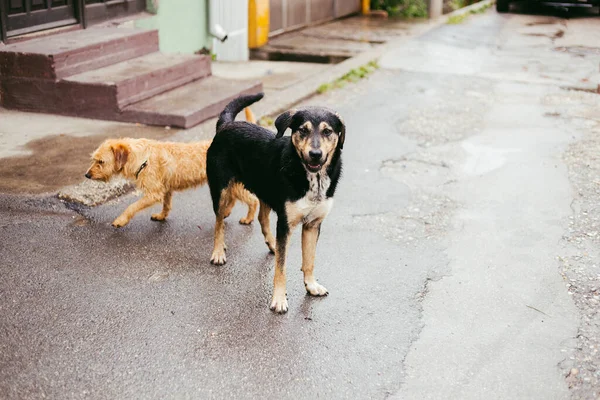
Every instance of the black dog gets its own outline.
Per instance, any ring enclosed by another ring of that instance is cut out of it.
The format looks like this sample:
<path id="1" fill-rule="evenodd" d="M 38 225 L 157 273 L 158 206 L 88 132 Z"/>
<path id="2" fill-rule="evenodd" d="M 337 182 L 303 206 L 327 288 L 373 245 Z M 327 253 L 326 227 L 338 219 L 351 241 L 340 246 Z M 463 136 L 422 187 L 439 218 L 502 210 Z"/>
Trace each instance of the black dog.
<path id="1" fill-rule="evenodd" d="M 313 107 L 287 111 L 276 119 L 277 136 L 263 127 L 245 122 L 235 122 L 236 115 L 244 109 L 263 97 L 263 93 L 255 95 L 242 96 L 229 103 L 219 117 L 216 134 L 207 154 L 207 175 L 216 218 L 214 250 L 211 259 L 212 264 L 222 265 L 226 262 L 224 238 L 224 219 L 233 197 L 234 183 L 241 183 L 260 199 L 259 220 L 267 246 L 276 256 L 273 296 L 270 309 L 283 314 L 287 310 L 285 263 L 291 229 L 302 223 L 302 269 L 307 293 L 316 296 L 328 295 L 327 290 L 317 282 L 313 274 L 316 245 L 319 236 L 321 223 L 330 211 L 333 204 L 333 198 L 342 168 L 341 153 L 345 136 L 345 124 L 338 114 L 326 109 Z M 270 230 L 269 213 L 271 209 L 277 213 L 276 243 Z M 291 137 L 282 137 L 289 126 L 292 132 Z"/>

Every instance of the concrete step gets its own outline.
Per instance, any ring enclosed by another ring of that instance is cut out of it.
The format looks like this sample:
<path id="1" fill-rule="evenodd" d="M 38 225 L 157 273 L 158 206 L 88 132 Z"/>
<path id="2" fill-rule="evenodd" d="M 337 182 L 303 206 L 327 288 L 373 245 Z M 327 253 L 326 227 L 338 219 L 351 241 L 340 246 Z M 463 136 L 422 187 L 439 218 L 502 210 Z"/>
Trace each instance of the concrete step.
<path id="1" fill-rule="evenodd" d="M 208 77 L 132 105 L 125 108 L 121 115 L 121 121 L 134 122 L 153 125 L 171 126 L 181 128 L 190 128 L 210 118 L 217 116 L 223 109 L 225 105 L 236 97 L 243 94 L 254 94 L 262 91 L 262 84 L 258 81 L 246 81 L 232 80 L 213 77 Z"/>
<path id="2" fill-rule="evenodd" d="M 114 99 L 116 107 L 120 109 L 126 106 L 207 76 L 211 74 L 211 62 L 210 57 L 203 55 L 171 54 L 165 54 L 157 52 L 106 67 L 65 78 L 62 85 L 83 85 L 90 89 L 88 96 L 92 102 L 94 98 L 109 97 Z"/>
<path id="3" fill-rule="evenodd" d="M 99 69 L 72 76 L 58 81 L 25 77 L 1 77 L 0 82 L 1 103 L 5 108 L 56 113 L 70 115 L 88 115 L 100 108 L 112 114 L 117 113 L 126 106 L 210 75 L 211 70 L 209 57 L 204 55 L 192 55 L 151 53 L 151 54 Z"/>
<path id="4" fill-rule="evenodd" d="M 110 65 L 158 51 L 158 30 L 148 30 L 111 27 L 103 27 L 67 32 L 4 46 L 0 48 L 0 75 L 3 79 L 7 77 L 32 78 L 54 80 L 63 78 Z"/>
<path id="5" fill-rule="evenodd" d="M 218 115 L 229 101 L 242 94 L 252 94 L 262 91 L 262 84 L 255 81 L 251 82 L 218 78 L 210 76 L 127 106 L 122 109 L 118 108 L 113 97 L 91 95 L 89 86 L 63 81 L 58 82 L 27 78 L 7 78 L 0 81 L 0 97 L 5 108 L 26 111 L 49 113 L 99 119 L 183 128 L 190 128 L 208 119 Z"/>

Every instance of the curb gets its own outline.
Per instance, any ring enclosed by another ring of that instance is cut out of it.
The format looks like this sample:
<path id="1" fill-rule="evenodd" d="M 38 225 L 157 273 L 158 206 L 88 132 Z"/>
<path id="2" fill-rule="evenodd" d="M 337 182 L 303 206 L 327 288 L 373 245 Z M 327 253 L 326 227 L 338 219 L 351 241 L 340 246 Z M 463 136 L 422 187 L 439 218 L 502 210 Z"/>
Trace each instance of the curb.
<path id="1" fill-rule="evenodd" d="M 85 180 L 80 183 L 62 188 L 57 195 L 60 200 L 70 203 L 76 203 L 88 207 L 93 207 L 115 198 L 131 192 L 134 188 L 133 184 L 120 177 L 113 179 L 107 183 L 89 180 Z"/>
<path id="2" fill-rule="evenodd" d="M 351 70 L 378 59 L 387 51 L 447 23 L 449 17 L 467 14 L 482 7 L 486 7 L 493 4 L 496 0 L 482 0 L 482 1 L 430 20 L 422 24 L 411 33 L 403 37 L 391 40 L 368 51 L 357 55 L 332 66 L 315 77 L 310 77 L 272 95 L 267 96 L 253 107 L 254 114 L 258 117 L 267 116 L 273 116 L 291 108 L 300 101 L 317 94 L 317 90 L 321 85 L 332 82 L 340 78 Z M 123 180 L 116 180 L 106 184 L 102 183 L 93 185 L 86 180 L 79 184 L 63 188 L 57 194 L 58 198 L 69 203 L 77 203 L 90 207 L 97 206 L 131 191 L 131 185 Z M 216 117 L 202 123 L 195 128 L 212 133 L 209 138 L 213 137 Z"/>

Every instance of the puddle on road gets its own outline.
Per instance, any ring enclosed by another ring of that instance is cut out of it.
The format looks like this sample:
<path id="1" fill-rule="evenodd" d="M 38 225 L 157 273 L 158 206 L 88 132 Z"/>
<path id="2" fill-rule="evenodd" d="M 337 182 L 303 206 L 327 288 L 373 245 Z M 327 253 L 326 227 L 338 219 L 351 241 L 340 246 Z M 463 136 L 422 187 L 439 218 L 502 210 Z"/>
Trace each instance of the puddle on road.
<path id="1" fill-rule="evenodd" d="M 565 33 L 563 29 L 558 29 L 557 31 L 553 32 L 547 32 L 543 33 L 539 32 L 528 33 L 524 33 L 524 35 L 528 36 L 541 37 L 547 37 L 554 40 L 563 37 Z"/>
<path id="2" fill-rule="evenodd" d="M 518 153 L 523 150 L 519 148 L 510 148 L 502 149 L 479 145 L 477 145 L 467 142 L 463 142 L 462 147 L 468 155 L 467 159 L 463 167 L 463 171 L 469 175 L 484 175 L 503 166 L 507 161 L 507 155 L 513 153 Z"/>
<path id="3" fill-rule="evenodd" d="M 71 222 L 70 226 L 81 227 L 85 226 L 90 225 L 91 221 L 85 217 L 81 215 L 79 215 L 74 218 L 73 222 Z"/>
<path id="4" fill-rule="evenodd" d="M 102 134 L 85 137 L 75 137 L 67 135 L 54 135 L 31 141 L 23 147 L 32 153 L 26 155 L 10 157 L 0 159 L 0 193 L 22 194 L 27 193 L 36 194 L 52 192 L 66 186 L 81 182 L 84 174 L 90 163 L 90 155 L 103 140 L 113 137 L 125 137 L 161 139 L 174 135 L 178 130 L 167 130 L 158 127 L 136 126 L 127 126 L 109 130 Z"/>

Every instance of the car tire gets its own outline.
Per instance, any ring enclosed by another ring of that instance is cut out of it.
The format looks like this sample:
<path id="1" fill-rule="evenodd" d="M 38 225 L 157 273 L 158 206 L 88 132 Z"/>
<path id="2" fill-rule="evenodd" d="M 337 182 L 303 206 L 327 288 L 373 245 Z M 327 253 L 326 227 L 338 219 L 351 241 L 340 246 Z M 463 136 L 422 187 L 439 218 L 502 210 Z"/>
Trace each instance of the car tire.
<path id="1" fill-rule="evenodd" d="M 509 11 L 509 7 L 510 3 L 508 0 L 497 0 L 496 3 L 496 8 L 497 12 L 501 13 L 505 13 Z"/>

